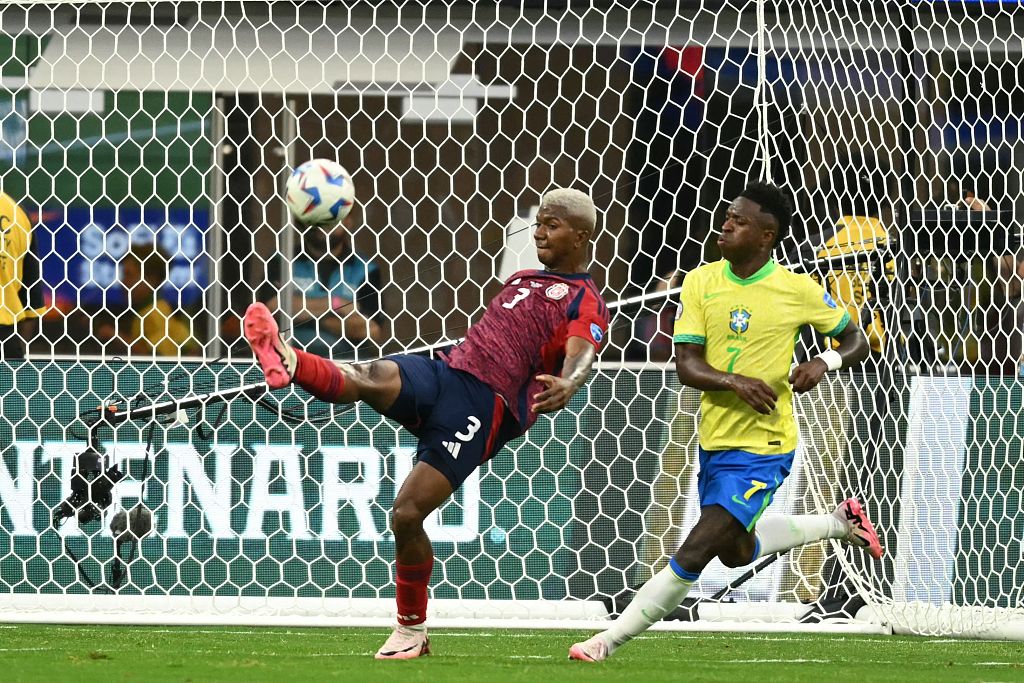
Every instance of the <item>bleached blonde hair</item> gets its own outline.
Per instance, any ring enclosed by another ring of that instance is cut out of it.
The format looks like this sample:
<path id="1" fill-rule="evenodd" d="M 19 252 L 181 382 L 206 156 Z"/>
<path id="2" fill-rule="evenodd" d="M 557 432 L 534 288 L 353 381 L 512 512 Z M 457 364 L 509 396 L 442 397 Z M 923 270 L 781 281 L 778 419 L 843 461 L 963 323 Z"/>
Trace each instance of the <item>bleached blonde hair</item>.
<path id="1" fill-rule="evenodd" d="M 566 216 L 570 218 L 576 227 L 588 230 L 592 236 L 596 229 L 597 214 L 595 204 L 589 195 L 579 190 L 567 188 L 558 188 L 549 191 L 542 196 L 541 205 L 548 208 L 558 208 L 565 212 Z"/>

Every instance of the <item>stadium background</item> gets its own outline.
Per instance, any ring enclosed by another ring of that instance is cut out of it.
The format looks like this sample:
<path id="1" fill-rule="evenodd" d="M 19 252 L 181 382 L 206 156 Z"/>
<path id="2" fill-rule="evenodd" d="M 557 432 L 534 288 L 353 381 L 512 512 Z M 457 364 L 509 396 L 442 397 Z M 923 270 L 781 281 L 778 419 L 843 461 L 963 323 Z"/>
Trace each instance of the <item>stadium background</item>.
<path id="1" fill-rule="evenodd" d="M 380 258 L 395 273 L 416 271 L 415 283 L 392 277 L 384 285 L 385 308 L 393 311 L 395 346 L 437 342 L 437 331 L 465 327 L 490 290 L 463 283 L 491 283 L 509 223 L 535 205 L 542 187 L 578 183 L 606 203 L 592 270 L 610 300 L 646 289 L 655 277 L 676 266 L 686 269 L 717 254 L 707 239 L 722 197 L 738 192 L 761 154 L 754 97 L 759 83 L 768 84 L 770 174 L 793 189 L 800 211 L 793 235 L 783 246 L 792 257 L 832 236 L 838 216 L 862 208 L 875 211 L 943 201 L 964 182 L 1001 209 L 1019 202 L 1019 61 L 995 35 L 1013 35 L 1013 14 L 1005 10 L 990 20 L 963 19 L 978 41 L 939 43 L 937 50 L 905 55 L 896 43 L 902 19 L 896 11 L 861 29 L 880 32 L 860 46 L 812 3 L 802 4 L 806 30 L 848 43 L 843 54 L 802 46 L 800 27 L 779 26 L 759 74 L 753 4 L 728 3 L 715 13 L 696 4 L 655 3 L 649 14 L 631 17 L 613 3 L 600 3 L 571 29 L 537 9 L 522 10 L 550 33 L 556 27 L 582 38 L 530 42 L 530 23 L 506 5 L 508 26 L 495 27 L 516 49 L 489 48 L 473 23 L 462 36 L 448 16 L 472 18 L 471 3 L 435 3 L 405 13 L 306 7 L 306 18 L 285 6 L 250 2 L 218 30 L 192 31 L 193 52 L 227 55 L 226 63 L 187 93 L 180 71 L 193 65 L 194 57 L 134 55 L 141 44 L 180 40 L 189 24 L 218 21 L 213 4 L 168 3 L 109 8 L 54 9 L 67 28 L 49 34 L 4 36 L 0 44 L 0 74 L 10 89 L 3 99 L 2 156 L 14 162 L 3 175 L 4 189 L 41 215 L 60 249 L 48 259 L 45 280 L 73 304 L 80 285 L 109 289 L 124 240 L 68 254 L 74 234 L 132 229 L 141 207 L 151 211 L 140 224 L 199 231 L 178 256 L 177 286 L 186 285 L 189 261 L 207 302 L 195 328 L 202 341 L 217 341 L 216 319 L 245 305 L 279 278 L 284 221 L 278 182 L 290 160 L 322 156 L 349 160 L 367 217 L 356 246 Z M 251 50 L 253 65 L 237 58 L 243 39 L 288 47 L 303 34 L 321 60 L 266 74 L 284 60 L 272 50 Z M 408 31 L 406 43 L 384 39 L 376 54 L 354 56 L 371 38 L 359 33 L 370 20 Z M 415 91 L 454 81 L 460 88 L 439 94 L 442 110 L 418 112 Z M 651 37 L 613 36 L 598 21 L 625 26 L 650 22 Z M 912 21 L 919 33 L 935 33 L 942 23 L 922 7 Z M 104 64 L 91 50 L 108 38 L 125 52 Z M 68 335 L 54 329 L 48 334 L 59 350 L 72 350 Z M 625 347 L 631 328 L 620 323 L 612 354 Z M 909 123 L 900 108 L 913 96 L 920 110 Z M 927 67 L 928 79 L 907 80 L 907 67 Z M 15 6 L 5 16 L 10 25 L 26 21 Z M 82 303 L 95 306 L 100 295 L 87 286 Z M 219 276 L 208 287 L 211 257 L 220 263 Z M 99 351 L 99 340 L 86 340 L 85 352 Z M 906 125 L 916 144 L 906 150 Z M 399 53 L 411 43 L 415 60 Z"/>

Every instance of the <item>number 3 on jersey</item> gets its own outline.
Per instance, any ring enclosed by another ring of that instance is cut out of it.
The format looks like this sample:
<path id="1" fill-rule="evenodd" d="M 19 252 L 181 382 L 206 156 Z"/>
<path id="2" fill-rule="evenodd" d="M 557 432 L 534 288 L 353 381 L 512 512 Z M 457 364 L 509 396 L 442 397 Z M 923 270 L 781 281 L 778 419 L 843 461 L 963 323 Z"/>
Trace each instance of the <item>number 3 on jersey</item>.
<path id="1" fill-rule="evenodd" d="M 511 300 L 502 304 L 503 308 L 512 309 L 520 302 L 530 295 L 531 289 L 520 287 L 518 290 L 518 294 Z"/>

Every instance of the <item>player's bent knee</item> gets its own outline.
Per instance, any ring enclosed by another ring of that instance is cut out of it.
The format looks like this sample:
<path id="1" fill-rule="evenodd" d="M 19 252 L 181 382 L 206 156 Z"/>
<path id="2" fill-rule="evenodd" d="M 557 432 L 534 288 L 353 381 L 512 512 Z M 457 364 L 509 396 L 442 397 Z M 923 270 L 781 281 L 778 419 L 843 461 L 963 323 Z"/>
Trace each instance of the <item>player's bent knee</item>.
<path id="1" fill-rule="evenodd" d="M 718 554 L 718 550 L 711 538 L 699 533 L 692 532 L 685 540 L 680 550 L 679 555 L 685 565 L 689 565 L 688 569 L 700 570 Z"/>
<path id="2" fill-rule="evenodd" d="M 422 528 L 423 523 L 427 515 L 417 504 L 411 501 L 407 501 L 397 500 L 394 505 L 391 516 L 391 528 L 393 533 L 397 536 L 409 532 L 414 532 Z"/>
<path id="3" fill-rule="evenodd" d="M 358 368 L 365 373 L 366 381 L 375 385 L 382 386 L 396 382 L 400 382 L 400 373 L 399 366 L 393 360 L 382 360 L 384 359 L 361 364 L 354 364 L 352 368 Z"/>
<path id="4" fill-rule="evenodd" d="M 720 552 L 718 556 L 723 565 L 730 568 L 737 568 L 750 564 L 752 557 L 752 549 L 744 553 L 743 549 L 739 548 L 731 548 L 727 551 Z"/>

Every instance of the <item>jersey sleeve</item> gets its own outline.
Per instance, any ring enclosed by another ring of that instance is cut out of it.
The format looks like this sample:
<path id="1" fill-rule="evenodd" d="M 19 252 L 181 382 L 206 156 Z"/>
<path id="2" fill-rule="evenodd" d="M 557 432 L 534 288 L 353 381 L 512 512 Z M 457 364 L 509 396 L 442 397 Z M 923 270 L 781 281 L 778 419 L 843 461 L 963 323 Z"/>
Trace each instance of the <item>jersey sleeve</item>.
<path id="1" fill-rule="evenodd" d="M 686 276 L 683 282 L 679 306 L 673 329 L 673 342 L 704 345 L 706 341 L 706 331 L 701 299 L 701 285 L 695 272 Z"/>
<path id="2" fill-rule="evenodd" d="M 603 341 L 607 334 L 610 318 L 607 307 L 601 297 L 585 285 L 566 311 L 569 319 L 566 337 L 581 337 L 600 350 Z"/>
<path id="3" fill-rule="evenodd" d="M 805 301 L 805 308 L 807 315 L 805 322 L 811 325 L 819 332 L 830 337 L 836 336 L 843 332 L 850 321 L 850 316 L 845 307 L 839 303 L 819 284 L 807 276 L 804 281 Z"/>

